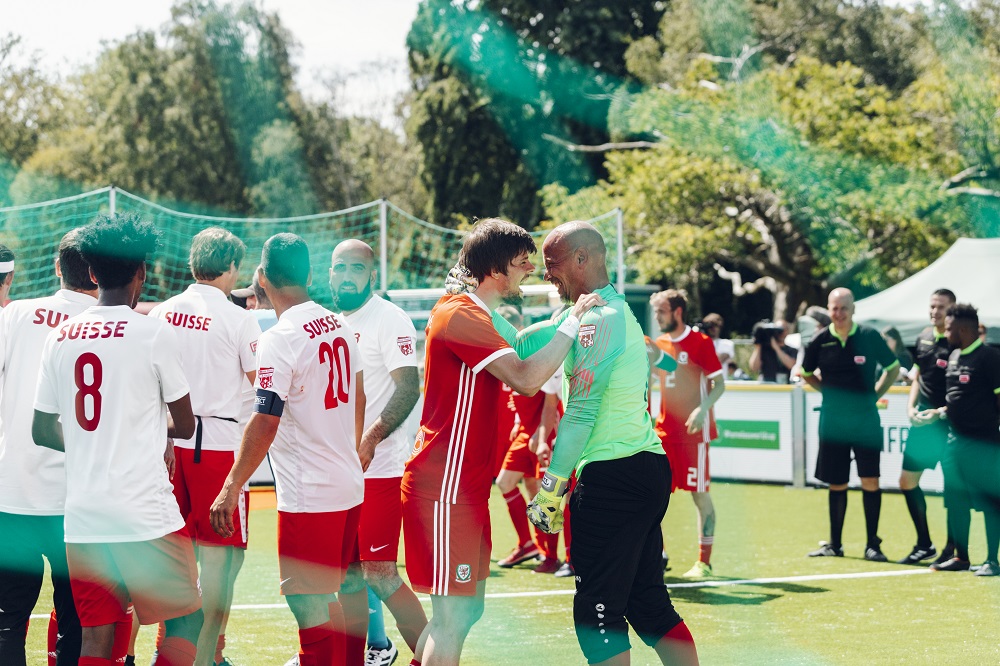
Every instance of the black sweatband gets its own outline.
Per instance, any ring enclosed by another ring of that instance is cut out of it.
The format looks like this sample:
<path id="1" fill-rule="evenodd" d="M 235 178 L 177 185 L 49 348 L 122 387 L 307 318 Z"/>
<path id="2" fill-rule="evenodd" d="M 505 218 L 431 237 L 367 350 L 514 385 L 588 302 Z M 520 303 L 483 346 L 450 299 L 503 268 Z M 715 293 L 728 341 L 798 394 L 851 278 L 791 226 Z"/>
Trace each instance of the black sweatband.
<path id="1" fill-rule="evenodd" d="M 262 389 L 257 389 L 254 405 L 252 412 L 277 416 L 282 416 L 285 403 L 275 392 Z"/>

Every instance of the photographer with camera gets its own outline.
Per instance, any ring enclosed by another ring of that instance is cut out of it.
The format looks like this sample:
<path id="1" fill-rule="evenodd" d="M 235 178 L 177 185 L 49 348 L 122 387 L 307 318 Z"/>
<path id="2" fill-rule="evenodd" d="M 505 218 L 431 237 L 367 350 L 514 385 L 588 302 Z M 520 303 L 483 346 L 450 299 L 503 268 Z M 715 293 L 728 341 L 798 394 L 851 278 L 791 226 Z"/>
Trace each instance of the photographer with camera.
<path id="1" fill-rule="evenodd" d="M 788 384 L 790 373 L 796 362 L 797 349 L 784 344 L 789 328 L 786 322 L 779 320 L 773 323 L 767 320 L 756 323 L 752 330 L 754 349 L 750 358 L 750 369 L 759 374 L 759 379 L 764 382 Z"/>

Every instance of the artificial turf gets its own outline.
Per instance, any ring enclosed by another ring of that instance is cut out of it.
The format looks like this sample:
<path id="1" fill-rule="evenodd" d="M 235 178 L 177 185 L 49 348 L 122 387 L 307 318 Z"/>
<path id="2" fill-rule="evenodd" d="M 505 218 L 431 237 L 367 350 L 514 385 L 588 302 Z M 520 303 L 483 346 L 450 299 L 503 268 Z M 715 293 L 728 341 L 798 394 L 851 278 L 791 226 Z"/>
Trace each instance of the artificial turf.
<path id="1" fill-rule="evenodd" d="M 673 587 L 670 594 L 695 637 L 703 664 L 1000 664 L 1000 578 L 980 578 L 967 573 L 923 573 L 915 575 L 784 581 L 716 587 Z M 912 571 L 918 568 L 863 561 L 864 527 L 860 493 L 852 491 L 845 530 L 845 558 L 805 558 L 827 531 L 827 498 L 824 490 L 716 482 L 711 486 L 719 520 L 712 559 L 716 581 Z M 572 579 L 533 574 L 527 564 L 505 571 L 495 566 L 487 585 L 487 595 L 526 594 L 487 598 L 485 614 L 466 641 L 462 663 L 471 665 L 538 664 L 549 666 L 585 663 L 572 630 Z M 226 653 L 236 665 L 281 665 L 297 650 L 296 624 L 278 594 L 274 508 L 252 511 L 249 551 L 236 587 L 233 612 L 228 627 Z M 695 512 L 691 500 L 682 493 L 674 496 L 664 524 L 672 568 L 666 575 L 667 584 L 691 583 L 679 576 L 696 560 Z M 893 560 L 908 554 L 915 538 L 902 495 L 885 493 L 880 532 L 885 553 Z M 515 537 L 502 499 L 495 490 L 491 502 L 495 563 L 514 545 Z M 33 620 L 29 632 L 29 664 L 44 664 L 45 619 Z M 944 514 L 940 497 L 928 497 L 932 537 L 944 541 Z M 973 514 L 972 560 L 985 558 L 982 514 Z M 146 626 L 139 635 L 137 664 L 148 663 L 156 630 Z M 657 664 L 656 655 L 633 635 L 632 664 Z M 398 664 L 406 664 L 411 656 L 386 613 L 389 637 L 401 648 Z M 35 614 L 48 615 L 51 595 L 47 582 Z M 258 604 L 278 608 L 238 608 Z"/>

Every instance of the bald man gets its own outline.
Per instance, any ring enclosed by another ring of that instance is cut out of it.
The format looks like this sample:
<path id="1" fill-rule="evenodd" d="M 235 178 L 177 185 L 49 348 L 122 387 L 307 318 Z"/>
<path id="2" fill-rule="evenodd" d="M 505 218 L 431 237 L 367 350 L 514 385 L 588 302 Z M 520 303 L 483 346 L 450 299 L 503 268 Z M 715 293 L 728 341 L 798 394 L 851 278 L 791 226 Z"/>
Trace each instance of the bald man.
<path id="1" fill-rule="evenodd" d="M 819 428 L 819 448 L 815 477 L 829 486 L 830 541 L 820 542 L 820 548 L 809 553 L 810 557 L 843 556 L 842 532 L 848 501 L 847 492 L 852 454 L 861 480 L 867 542 L 864 559 L 884 563 L 887 559 L 880 549 L 881 540 L 877 535 L 881 504 L 881 492 L 879 487 L 880 459 L 883 437 L 877 402 L 894 382 L 899 372 L 899 362 L 876 329 L 853 322 L 854 298 L 850 289 L 838 288 L 830 292 L 827 303 L 832 324 L 818 332 L 806 348 L 802 365 L 802 378 L 813 388 L 823 394 Z M 878 366 L 885 368 L 880 377 L 876 375 Z"/>
<path id="2" fill-rule="evenodd" d="M 600 234 L 590 223 L 572 222 L 557 227 L 544 242 L 545 279 L 554 285 L 563 301 L 572 302 L 584 294 L 597 294 L 607 303 L 583 315 L 575 342 L 563 365 L 565 411 L 541 489 L 529 507 L 529 518 L 544 531 L 558 531 L 562 518 L 561 503 L 574 469 L 578 480 L 569 502 L 573 520 L 573 558 L 577 588 L 573 603 L 575 630 L 588 664 L 629 664 L 629 624 L 646 644 L 653 647 L 664 664 L 697 664 L 697 654 L 692 636 L 673 607 L 662 577 L 660 525 L 670 497 L 670 466 L 647 409 L 649 365 L 643 331 L 624 298 L 610 283 L 606 266 L 606 247 Z M 672 372 L 677 366 L 672 358 L 660 351 L 657 365 Z"/>
<path id="3" fill-rule="evenodd" d="M 366 408 L 364 428 L 359 453 L 365 473 L 365 493 L 359 529 L 359 562 L 352 563 L 342 589 L 341 600 L 357 623 L 352 634 L 348 626 L 348 663 L 360 663 L 358 656 L 364 645 L 363 619 L 368 618 L 372 625 L 369 635 L 369 648 L 365 663 L 389 664 L 396 658 L 397 650 L 385 635 L 382 619 L 382 600 L 388 606 L 404 639 L 413 652 L 427 623 L 426 615 L 412 590 L 402 581 L 397 571 L 397 557 L 402 517 L 400 486 L 404 466 L 410 445 L 401 427 L 419 398 L 415 329 L 409 317 L 398 307 L 372 292 L 377 278 L 374 252 L 366 243 L 351 238 L 334 248 L 330 273 L 330 285 L 336 309 L 341 311 L 355 332 L 365 374 Z"/>

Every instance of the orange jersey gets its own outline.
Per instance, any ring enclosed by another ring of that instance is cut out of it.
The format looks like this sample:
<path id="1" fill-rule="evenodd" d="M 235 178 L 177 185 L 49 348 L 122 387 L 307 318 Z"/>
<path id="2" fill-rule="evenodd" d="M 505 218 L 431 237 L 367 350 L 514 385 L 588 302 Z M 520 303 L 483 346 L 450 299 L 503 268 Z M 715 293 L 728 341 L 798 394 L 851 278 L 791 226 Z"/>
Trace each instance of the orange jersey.
<path id="1" fill-rule="evenodd" d="M 470 504 L 488 501 L 496 455 L 502 382 L 484 369 L 491 361 L 514 351 L 494 328 L 488 307 L 473 294 L 443 296 L 433 308 L 426 329 L 424 406 L 414 448 L 403 473 L 402 488 L 404 493 L 447 504 Z"/>
<path id="2" fill-rule="evenodd" d="M 707 394 L 707 380 L 722 374 L 722 369 L 710 337 L 687 327 L 676 340 L 665 334 L 656 339 L 655 344 L 666 353 L 671 355 L 678 363 L 677 370 L 670 372 L 654 369 L 659 378 L 660 392 L 660 407 L 655 426 L 657 434 L 665 444 L 707 442 L 718 438 L 714 415 L 711 411 L 701 431 L 689 435 L 685 424 L 689 416 Z"/>

